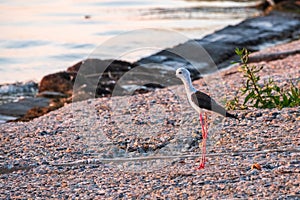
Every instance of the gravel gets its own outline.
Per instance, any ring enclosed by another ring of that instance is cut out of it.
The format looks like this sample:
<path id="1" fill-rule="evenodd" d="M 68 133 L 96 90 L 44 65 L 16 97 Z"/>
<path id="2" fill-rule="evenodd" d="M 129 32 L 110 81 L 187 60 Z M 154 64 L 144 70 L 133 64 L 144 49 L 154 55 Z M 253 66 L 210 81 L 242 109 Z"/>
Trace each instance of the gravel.
<path id="1" fill-rule="evenodd" d="M 0 199 L 32 198 L 37 199 L 51 198 L 66 199 L 183 199 L 216 198 L 220 199 L 249 198 L 300 198 L 300 107 L 278 109 L 255 109 L 230 111 L 238 114 L 242 120 L 224 119 L 215 114 L 209 114 L 209 134 L 207 164 L 205 170 L 195 170 L 201 158 L 201 130 L 197 115 L 188 104 L 182 86 L 175 86 L 141 95 L 95 99 L 69 104 L 60 109 L 28 122 L 0 124 L 0 180 Z M 241 76 L 235 67 L 194 82 L 196 87 L 212 95 L 218 102 L 223 103 L 232 97 L 241 83 Z M 283 85 L 285 80 L 300 77 L 300 55 L 294 55 L 280 60 L 257 63 L 265 65 L 262 76 L 266 79 L 271 75 Z M 270 48 L 265 51 L 269 52 L 300 47 L 300 40 L 295 42 Z M 75 164 L 74 162 L 88 159 L 98 159 L 91 164 Z"/>

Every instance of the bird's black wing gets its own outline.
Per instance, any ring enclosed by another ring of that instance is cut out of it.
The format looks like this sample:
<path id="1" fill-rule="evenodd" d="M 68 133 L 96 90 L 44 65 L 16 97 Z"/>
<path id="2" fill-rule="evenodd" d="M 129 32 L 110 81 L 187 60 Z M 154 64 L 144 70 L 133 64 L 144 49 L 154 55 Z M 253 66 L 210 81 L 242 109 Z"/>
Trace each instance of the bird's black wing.
<path id="1" fill-rule="evenodd" d="M 191 100 L 197 105 L 201 108 L 208 109 L 206 110 L 211 110 L 212 104 L 213 99 L 211 97 L 204 93 L 199 91 L 196 92 L 191 95 Z"/>
<path id="2" fill-rule="evenodd" d="M 198 91 L 191 95 L 191 100 L 197 105 L 201 108 L 203 108 L 217 113 L 221 114 L 221 115 L 226 117 L 237 118 L 237 117 L 227 112 L 226 112 L 225 108 L 224 108 L 217 103 L 216 101 L 206 94 L 202 92 Z"/>

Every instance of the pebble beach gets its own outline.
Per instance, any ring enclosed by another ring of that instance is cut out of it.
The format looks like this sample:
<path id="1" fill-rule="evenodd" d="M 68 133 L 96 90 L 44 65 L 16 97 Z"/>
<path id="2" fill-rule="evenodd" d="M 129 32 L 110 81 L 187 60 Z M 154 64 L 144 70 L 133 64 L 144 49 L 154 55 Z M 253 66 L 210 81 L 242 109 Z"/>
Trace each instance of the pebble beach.
<path id="1" fill-rule="evenodd" d="M 196 112 L 188 105 L 183 85 L 178 85 L 139 95 L 93 99 L 72 103 L 29 122 L 13 122 L 0 125 L 0 199 L 7 199 L 152 199 L 258 199 L 300 199 L 300 108 L 264 109 L 233 110 L 229 112 L 239 115 L 240 120 L 225 119 L 215 114 L 208 114 L 209 127 L 207 157 L 205 170 L 196 170 L 201 158 L 201 129 Z M 211 95 L 220 103 L 224 105 L 227 100 L 232 99 L 238 89 L 242 84 L 242 76 L 238 71 L 238 65 L 192 82 L 196 88 Z M 263 80 L 271 77 L 283 88 L 288 80 L 300 80 L 300 55 L 296 54 L 285 58 L 266 62 L 253 63 L 257 65 L 265 65 L 260 75 Z M 299 49 L 300 39 L 291 43 L 278 45 L 252 54 L 258 55 Z M 90 164 L 83 162 L 92 159 L 98 160 Z"/>

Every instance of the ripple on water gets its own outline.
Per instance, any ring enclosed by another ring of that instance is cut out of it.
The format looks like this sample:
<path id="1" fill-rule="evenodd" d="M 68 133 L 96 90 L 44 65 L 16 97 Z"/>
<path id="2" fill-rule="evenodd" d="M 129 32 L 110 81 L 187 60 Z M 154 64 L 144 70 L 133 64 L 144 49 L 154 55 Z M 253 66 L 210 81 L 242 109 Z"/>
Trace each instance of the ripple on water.
<path id="1" fill-rule="evenodd" d="M 36 40 L 9 40 L 11 41 L 4 42 L 3 46 L 6 48 L 11 49 L 17 49 L 28 48 L 32 47 L 43 46 L 49 44 L 49 42 L 48 41 Z"/>

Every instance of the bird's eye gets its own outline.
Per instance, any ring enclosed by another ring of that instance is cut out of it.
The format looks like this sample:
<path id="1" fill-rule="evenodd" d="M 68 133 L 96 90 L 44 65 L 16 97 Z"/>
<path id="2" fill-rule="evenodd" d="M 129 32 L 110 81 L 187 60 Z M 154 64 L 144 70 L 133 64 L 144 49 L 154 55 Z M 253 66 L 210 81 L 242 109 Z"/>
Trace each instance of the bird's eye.
<path id="1" fill-rule="evenodd" d="M 180 71 L 177 73 L 182 74 L 182 72 Z"/>

